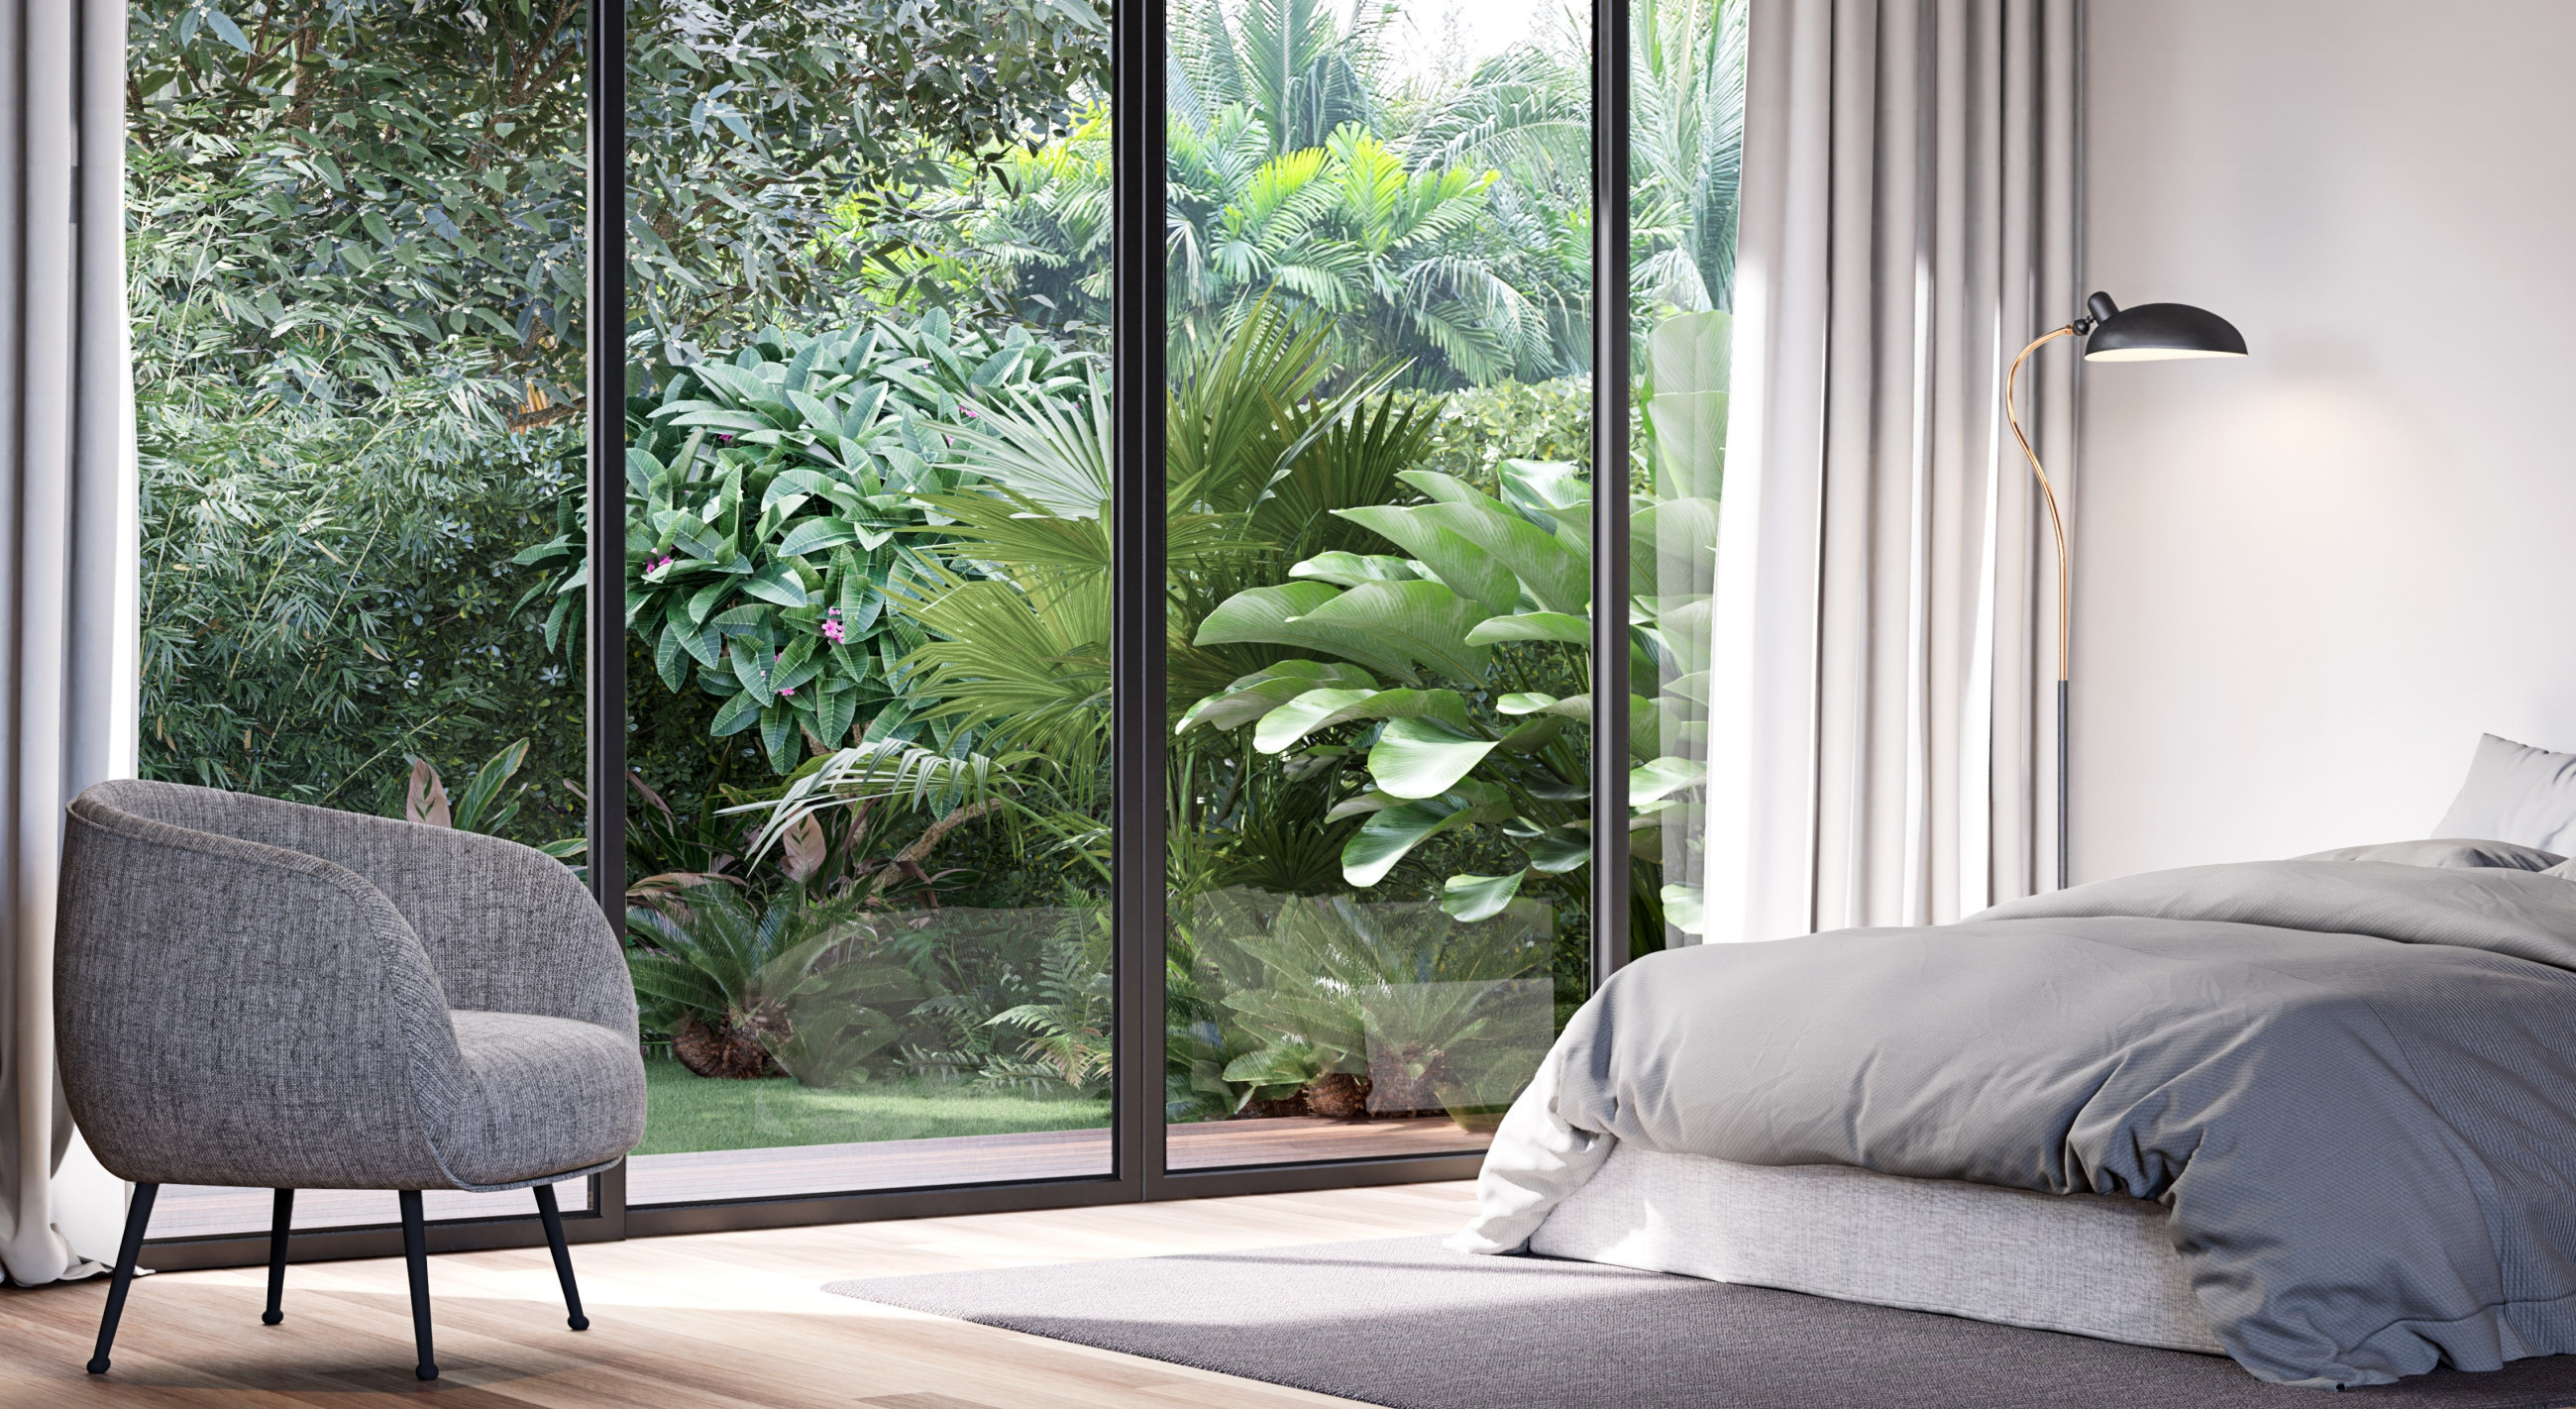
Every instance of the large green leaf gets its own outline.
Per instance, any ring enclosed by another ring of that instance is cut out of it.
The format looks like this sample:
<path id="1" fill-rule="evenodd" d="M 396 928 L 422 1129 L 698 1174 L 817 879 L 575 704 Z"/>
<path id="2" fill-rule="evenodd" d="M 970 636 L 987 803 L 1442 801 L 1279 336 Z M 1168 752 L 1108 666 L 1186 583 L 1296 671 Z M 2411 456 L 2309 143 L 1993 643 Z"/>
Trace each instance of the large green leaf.
<path id="1" fill-rule="evenodd" d="M 1295 697 L 1318 688 L 1354 688 L 1374 691 L 1377 683 L 1363 671 L 1349 665 L 1303 660 L 1285 661 L 1239 679 L 1221 693 L 1205 697 L 1189 709 L 1175 727 L 1176 735 L 1203 726 L 1223 732 L 1255 721 Z"/>
<path id="2" fill-rule="evenodd" d="M 1341 590 L 1320 582 L 1292 582 L 1284 585 L 1250 588 L 1224 601 L 1202 621 L 1192 643 L 1201 646 L 1232 644 L 1275 644 L 1340 656 L 1376 673 L 1419 682 L 1411 658 L 1397 645 L 1342 624 L 1307 625 L 1304 618 L 1342 596 Z"/>
<path id="3" fill-rule="evenodd" d="M 1401 718 L 1390 721 L 1369 753 L 1368 771 L 1380 790 L 1394 797 L 1415 799 L 1433 798 L 1450 791 L 1498 746 L 1495 741 L 1479 738 L 1435 718 Z"/>
<path id="4" fill-rule="evenodd" d="M 1665 907 L 1667 923 L 1684 933 L 1698 935 L 1706 932 L 1704 891 L 1699 887 L 1668 884 L 1661 888 L 1660 895 Z"/>
<path id="5" fill-rule="evenodd" d="M 1707 594 L 1713 586 L 1720 505 L 1713 499 L 1683 498 L 1659 501 L 1631 516 L 1632 588 L 1639 595 L 1663 600 Z"/>
<path id="6" fill-rule="evenodd" d="M 1396 798 L 1371 788 L 1342 801 L 1326 811 L 1324 821 L 1337 821 L 1356 816 L 1364 816 L 1404 804 L 1406 800 Z"/>
<path id="7" fill-rule="evenodd" d="M 1254 736 L 1254 748 L 1265 753 L 1279 754 L 1318 730 L 1358 720 L 1424 718 L 1446 722 L 1463 733 L 1471 728 L 1465 700 L 1457 691 L 1406 689 L 1384 690 L 1315 689 L 1293 698 L 1262 718 Z"/>
<path id="8" fill-rule="evenodd" d="M 1549 829 L 1526 843 L 1532 868 L 1545 873 L 1561 873 L 1581 868 L 1591 860 L 1591 836 L 1588 826 L 1561 825 Z"/>
<path id="9" fill-rule="evenodd" d="M 1649 803 L 1705 782 L 1707 775 L 1707 764 L 1683 758 L 1660 756 L 1630 771 L 1630 792 L 1632 805 Z"/>
<path id="10" fill-rule="evenodd" d="M 1537 513 L 1587 506 L 1591 498 L 1588 470 L 1578 464 L 1561 461 L 1544 461 L 1514 458 L 1503 461 L 1498 472 L 1506 503 Z"/>
<path id="11" fill-rule="evenodd" d="M 797 557 L 849 545 L 859 540 L 860 532 L 848 519 L 834 517 L 804 519 L 789 530 L 772 551 L 779 557 Z"/>
<path id="12" fill-rule="evenodd" d="M 1489 652 L 1468 635 L 1488 614 L 1444 585 L 1428 582 L 1372 582 L 1350 589 L 1309 612 L 1296 623 L 1300 628 L 1349 640 L 1343 633 L 1355 633 L 1375 651 L 1396 653 L 1450 678 L 1481 680 L 1489 662 Z"/>
<path id="13" fill-rule="evenodd" d="M 1728 416 L 1728 389 L 1731 372 L 1731 315 L 1723 310 L 1667 318 L 1649 335 L 1647 362 L 1648 397 L 1644 416 L 1653 441 L 1653 482 L 1658 496 L 1717 498 L 1722 487 Z"/>
<path id="14" fill-rule="evenodd" d="M 1367 528 L 1398 544 L 1436 573 L 1450 587 L 1496 614 L 1510 612 L 1519 602 L 1521 584 L 1500 559 L 1470 539 L 1450 530 L 1430 516 L 1443 509 L 1464 507 L 1435 505 L 1410 507 L 1376 506 L 1337 510 L 1336 516 Z"/>
<path id="15" fill-rule="evenodd" d="M 1334 551 L 1318 555 L 1295 564 L 1288 574 L 1293 579 L 1313 579 L 1350 588 L 1371 581 L 1407 581 L 1420 579 L 1423 575 L 1404 559 L 1391 556 Z"/>
<path id="16" fill-rule="evenodd" d="M 1360 524 L 1399 544 L 1497 613 L 1510 609 L 1518 595 L 1487 586 L 1484 579 L 1498 568 L 1519 582 L 1545 609 L 1578 614 L 1586 610 L 1590 599 L 1588 555 L 1574 551 L 1562 536 L 1533 523 L 1487 496 L 1473 500 L 1404 507 L 1358 508 L 1338 511 L 1341 517 Z M 1454 561 L 1462 572 L 1476 574 L 1463 581 L 1451 574 Z M 1470 546 L 1463 552 L 1451 540 Z"/>
<path id="17" fill-rule="evenodd" d="M 811 605 L 811 600 L 796 572 L 784 563 L 774 562 L 742 580 L 741 587 L 749 595 L 784 607 L 799 608 Z"/>
<path id="18" fill-rule="evenodd" d="M 1497 616 L 1479 623 L 1466 634 L 1469 644 L 1480 646 L 1509 641 L 1548 641 L 1589 646 L 1591 625 L 1584 617 L 1552 612 L 1523 612 L 1508 616 Z"/>
<path id="19" fill-rule="evenodd" d="M 1490 918 L 1504 911 L 1517 895 L 1527 872 L 1517 871 L 1504 876 L 1454 875 L 1444 883 L 1439 904 L 1444 912 L 1463 922 L 1475 922 Z"/>
<path id="20" fill-rule="evenodd" d="M 1363 689 L 1316 689 L 1305 692 L 1282 704 L 1263 717 L 1255 731 L 1253 745 L 1259 752 L 1277 754 L 1292 746 L 1306 735 L 1349 708 L 1361 704 L 1380 692 Z"/>
<path id="21" fill-rule="evenodd" d="M 1658 632 L 1664 647 L 1671 655 L 1675 674 L 1681 676 L 1701 675 L 1710 668 L 1714 626 L 1713 599 L 1699 596 L 1665 611 L 1658 624 Z"/>
<path id="22" fill-rule="evenodd" d="M 1506 820 L 1511 814 L 1510 804 L 1488 785 L 1470 784 L 1441 797 L 1409 802 L 1372 814 L 1343 850 L 1344 881 L 1357 888 L 1377 885 L 1408 852 L 1434 835 L 1476 823 Z"/>

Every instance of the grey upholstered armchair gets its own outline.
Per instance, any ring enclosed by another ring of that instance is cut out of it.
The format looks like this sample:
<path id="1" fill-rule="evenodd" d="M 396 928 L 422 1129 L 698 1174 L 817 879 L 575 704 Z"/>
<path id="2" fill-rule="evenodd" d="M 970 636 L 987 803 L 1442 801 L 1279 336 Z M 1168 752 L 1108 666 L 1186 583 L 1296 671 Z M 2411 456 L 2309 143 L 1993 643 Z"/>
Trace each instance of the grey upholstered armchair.
<path id="1" fill-rule="evenodd" d="M 575 1330 L 585 1328 L 552 1185 L 609 1167 L 642 1137 L 646 1106 L 635 1002 L 617 938 L 586 891 L 562 864 L 533 849 L 480 835 L 163 782 L 117 781 L 90 787 L 70 808 L 60 893 L 56 994 L 60 1068 L 71 1112 L 103 1165 L 136 1187 L 90 1372 L 103 1373 L 158 1186 L 169 1182 L 277 1189 L 266 1323 L 278 1323 L 291 1195 L 297 1187 L 399 1190 L 421 1379 L 434 1379 L 420 1191 L 534 1189 Z"/>

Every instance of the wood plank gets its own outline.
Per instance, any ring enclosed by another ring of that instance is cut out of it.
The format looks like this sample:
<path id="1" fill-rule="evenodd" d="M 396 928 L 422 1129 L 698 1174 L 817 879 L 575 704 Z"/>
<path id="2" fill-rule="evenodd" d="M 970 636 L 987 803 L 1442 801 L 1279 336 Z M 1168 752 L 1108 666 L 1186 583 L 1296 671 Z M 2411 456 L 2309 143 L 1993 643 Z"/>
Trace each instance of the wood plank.
<path id="1" fill-rule="evenodd" d="M 302 1265 L 290 1269 L 284 1325 L 260 1327 L 263 1269 L 160 1274 L 135 1283 L 110 1375 L 94 1382 L 82 1372 L 106 1289 L 101 1281 L 0 1290 L 0 1407 L 88 1403 L 122 1409 L 267 1409 L 391 1405 L 425 1392 L 467 1409 L 820 1409 L 1129 1409 L 1141 1405 L 1260 1409 L 1346 1404 L 1338 1399 L 832 1296 L 820 1290 L 830 1280 L 1447 1232 L 1464 1220 L 1472 1197 L 1467 1184 L 1435 1184 L 690 1236 L 582 1246 L 575 1250 L 593 1330 L 566 1330 L 550 1262 L 541 1248 L 436 1256 L 431 1269 L 442 1380 L 433 1387 L 412 1382 L 408 1300 L 399 1259 Z"/>

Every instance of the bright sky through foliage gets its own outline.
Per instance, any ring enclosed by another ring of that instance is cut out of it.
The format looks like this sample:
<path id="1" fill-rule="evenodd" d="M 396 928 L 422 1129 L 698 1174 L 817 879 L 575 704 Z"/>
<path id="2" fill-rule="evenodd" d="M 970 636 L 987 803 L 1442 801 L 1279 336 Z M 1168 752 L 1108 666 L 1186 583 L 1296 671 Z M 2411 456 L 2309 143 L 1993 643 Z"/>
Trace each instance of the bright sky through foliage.
<path id="1" fill-rule="evenodd" d="M 1567 0 L 1407 0 L 1389 32 L 1388 58 L 1404 77 L 1454 76 L 1484 59 L 1529 40 L 1558 41 L 1570 28 Z"/>

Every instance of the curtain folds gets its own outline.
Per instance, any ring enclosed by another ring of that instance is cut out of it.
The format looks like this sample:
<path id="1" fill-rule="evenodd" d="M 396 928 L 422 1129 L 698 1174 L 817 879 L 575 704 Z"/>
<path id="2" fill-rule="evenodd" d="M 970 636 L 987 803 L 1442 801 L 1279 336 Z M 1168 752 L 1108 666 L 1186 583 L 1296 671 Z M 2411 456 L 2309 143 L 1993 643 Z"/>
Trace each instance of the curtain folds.
<path id="1" fill-rule="evenodd" d="M 66 802 L 90 782 L 134 773 L 137 711 L 137 493 L 123 257 L 125 11 L 123 0 L 0 0 L 0 600 L 0 824 L 6 864 L 0 864 L 0 1266 L 16 1284 L 44 1283 L 97 1270 L 82 1255 L 111 1253 L 123 1190 L 80 1149 L 62 1103 L 54 1059 L 53 959 L 56 871 Z"/>
<path id="2" fill-rule="evenodd" d="M 2043 506 L 2001 414 L 2002 379 L 2021 346 L 2079 312 L 2076 236 L 2079 53 L 2077 0 L 1752 0 L 1737 303 L 1735 406 L 1714 621 L 1707 939 L 1754 941 L 1843 926 L 1940 923 L 2037 889 L 2053 853 L 2053 567 Z M 2025 369 L 2033 442 L 2068 495 L 2072 466 L 2073 354 L 2053 347 Z"/>

